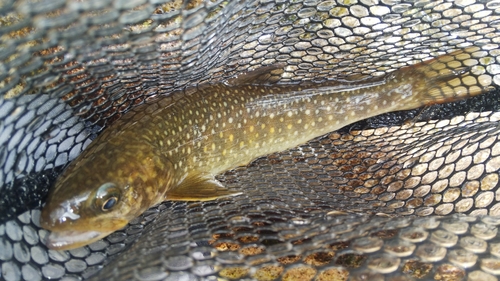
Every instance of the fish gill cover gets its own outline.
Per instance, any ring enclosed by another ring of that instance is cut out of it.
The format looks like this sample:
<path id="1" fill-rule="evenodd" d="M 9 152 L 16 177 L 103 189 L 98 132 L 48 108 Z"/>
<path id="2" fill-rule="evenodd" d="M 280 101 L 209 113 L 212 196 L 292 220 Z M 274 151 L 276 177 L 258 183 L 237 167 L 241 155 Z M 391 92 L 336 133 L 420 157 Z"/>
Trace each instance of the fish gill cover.
<path id="1" fill-rule="evenodd" d="M 0 280 L 84 280 L 217 280 L 318 280 L 373 279 L 497 280 L 500 262 L 498 227 L 499 219 L 498 171 L 500 162 L 498 91 L 464 101 L 401 113 L 392 113 L 367 120 L 298 147 L 261 158 L 247 166 L 224 173 L 217 178 L 230 189 L 243 191 L 243 195 L 206 202 L 167 202 L 148 210 L 122 230 L 90 245 L 70 251 L 47 250 L 43 242 L 49 233 L 39 227 L 40 207 L 63 166 L 78 156 L 96 135 L 130 109 L 157 96 L 166 95 L 187 86 L 222 81 L 265 66 L 282 64 L 284 73 L 269 76 L 268 82 L 293 83 L 311 80 L 319 83 L 328 79 L 349 80 L 351 76 L 381 76 L 393 70 L 460 49 L 477 47 L 461 65 L 479 78 L 470 83 L 493 88 L 500 85 L 499 43 L 500 1 L 159 1 L 63 1 L 0 1 Z"/>

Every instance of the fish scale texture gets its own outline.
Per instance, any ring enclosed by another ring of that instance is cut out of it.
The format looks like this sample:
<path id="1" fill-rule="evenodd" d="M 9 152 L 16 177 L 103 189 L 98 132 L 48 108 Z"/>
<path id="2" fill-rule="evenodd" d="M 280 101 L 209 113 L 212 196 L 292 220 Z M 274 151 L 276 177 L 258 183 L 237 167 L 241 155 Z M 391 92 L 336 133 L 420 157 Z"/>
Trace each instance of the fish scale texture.
<path id="1" fill-rule="evenodd" d="M 218 176 L 228 188 L 241 191 L 243 195 L 200 203 L 166 202 L 149 210 L 124 229 L 86 247 L 68 251 L 50 251 L 42 243 L 48 233 L 39 227 L 40 206 L 63 165 L 74 159 L 102 130 L 137 104 L 191 85 L 223 81 L 235 75 L 270 65 L 283 65 L 284 73 L 269 76 L 267 82 L 296 83 L 307 80 L 348 79 L 364 75 L 377 76 L 440 55 L 475 45 L 479 48 L 461 63 L 479 78 L 461 82 L 484 87 L 500 86 L 499 41 L 500 1 L 214 1 L 148 1 L 64 0 L 18 1 L 0 0 L 0 280 L 295 280 L 497 280 L 500 274 L 499 193 L 500 146 L 498 121 L 500 117 L 497 91 L 462 102 L 373 118 L 283 152 L 273 154 Z M 458 67 L 444 64 L 444 68 Z"/>

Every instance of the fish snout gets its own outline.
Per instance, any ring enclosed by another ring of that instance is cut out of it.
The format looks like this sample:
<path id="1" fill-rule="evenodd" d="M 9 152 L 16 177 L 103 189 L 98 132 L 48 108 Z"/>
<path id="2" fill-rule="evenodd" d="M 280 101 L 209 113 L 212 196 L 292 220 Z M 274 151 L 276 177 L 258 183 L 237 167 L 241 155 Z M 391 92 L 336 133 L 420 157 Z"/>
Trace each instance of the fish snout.
<path id="1" fill-rule="evenodd" d="M 46 205 L 42 210 L 40 218 L 40 225 L 44 228 L 50 230 L 57 228 L 61 226 L 70 224 L 74 221 L 79 220 L 80 216 L 75 209 L 68 204 L 60 204 L 62 205 L 51 207 L 50 205 Z"/>

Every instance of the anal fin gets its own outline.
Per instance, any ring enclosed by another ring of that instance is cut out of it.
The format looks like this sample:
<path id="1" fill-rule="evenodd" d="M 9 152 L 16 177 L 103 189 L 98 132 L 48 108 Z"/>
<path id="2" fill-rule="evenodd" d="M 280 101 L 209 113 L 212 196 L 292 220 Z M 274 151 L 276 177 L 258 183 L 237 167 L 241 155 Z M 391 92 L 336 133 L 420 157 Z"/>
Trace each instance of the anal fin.
<path id="1" fill-rule="evenodd" d="M 218 198 L 238 195 L 243 192 L 237 192 L 226 189 L 220 182 L 210 175 L 190 174 L 176 187 L 166 193 L 166 200 L 187 201 L 205 201 L 214 200 Z"/>

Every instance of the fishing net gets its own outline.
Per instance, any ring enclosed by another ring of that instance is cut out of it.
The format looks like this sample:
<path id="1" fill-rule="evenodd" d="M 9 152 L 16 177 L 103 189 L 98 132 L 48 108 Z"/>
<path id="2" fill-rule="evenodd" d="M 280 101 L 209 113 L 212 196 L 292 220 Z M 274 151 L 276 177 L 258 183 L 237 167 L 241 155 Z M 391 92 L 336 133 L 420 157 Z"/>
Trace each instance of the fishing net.
<path id="1" fill-rule="evenodd" d="M 366 120 L 289 150 L 269 155 L 218 177 L 228 188 L 242 190 L 242 195 L 205 202 L 167 202 L 152 208 L 124 228 L 89 246 L 69 251 L 49 251 L 42 242 L 49 233 L 39 227 L 40 207 L 57 175 L 105 128 L 133 106 L 186 87 L 211 82 L 221 82 L 237 74 L 282 63 L 284 72 L 272 82 L 295 83 L 307 80 L 346 79 L 352 75 L 377 76 L 455 50 L 476 46 L 463 63 L 487 87 L 500 86 L 500 1 L 424 1 L 360 0 L 346 1 L 292 0 L 231 1 L 105 0 L 1 0 L 0 11 L 0 279 L 5 280 L 239 280 L 464 280 L 496 280 L 500 272 L 500 237 L 498 231 L 500 208 L 499 178 L 500 158 L 498 90 L 464 101 L 405 112 L 392 113 Z"/>

